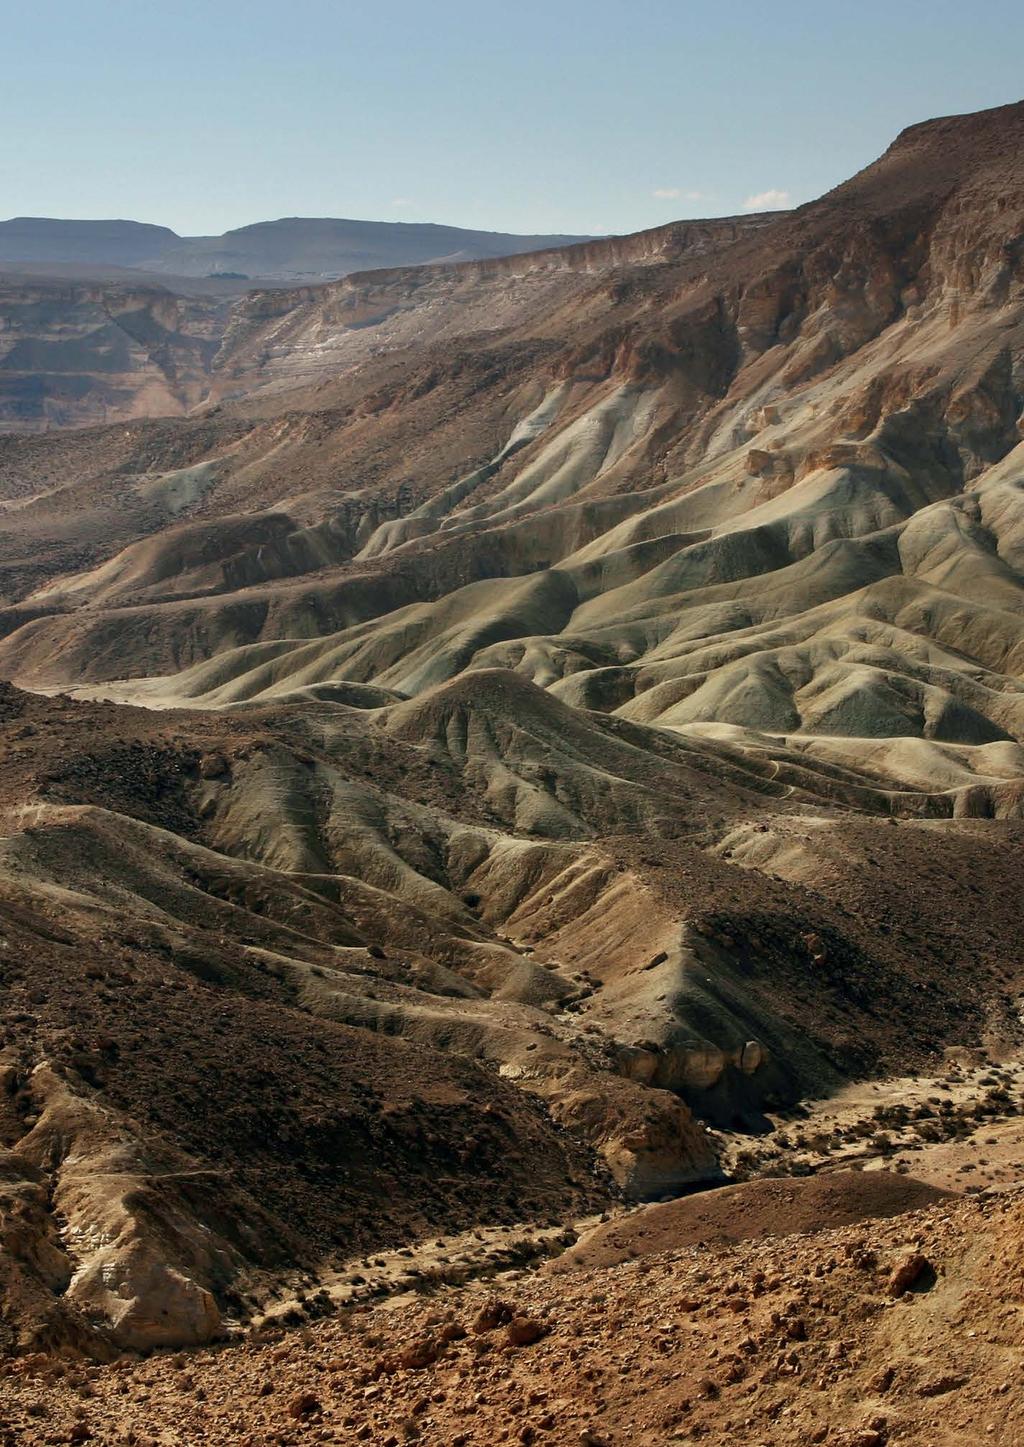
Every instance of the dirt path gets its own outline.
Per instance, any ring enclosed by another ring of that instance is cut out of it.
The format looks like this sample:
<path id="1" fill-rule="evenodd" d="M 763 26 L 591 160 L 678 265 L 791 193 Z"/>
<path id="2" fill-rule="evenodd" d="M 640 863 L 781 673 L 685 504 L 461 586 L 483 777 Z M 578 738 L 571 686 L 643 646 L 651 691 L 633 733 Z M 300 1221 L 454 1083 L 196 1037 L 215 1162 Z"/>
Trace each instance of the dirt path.
<path id="1" fill-rule="evenodd" d="M 555 1223 L 544 1226 L 529 1223 L 479 1228 L 422 1241 L 396 1249 L 354 1257 L 341 1268 L 318 1276 L 297 1274 L 279 1283 L 267 1299 L 263 1312 L 251 1319 L 254 1326 L 289 1325 L 363 1304 L 389 1302 L 404 1304 L 448 1286 L 495 1278 L 506 1282 L 515 1280 L 547 1258 L 555 1257 L 601 1223 L 602 1216 L 594 1215 L 567 1224 Z"/>

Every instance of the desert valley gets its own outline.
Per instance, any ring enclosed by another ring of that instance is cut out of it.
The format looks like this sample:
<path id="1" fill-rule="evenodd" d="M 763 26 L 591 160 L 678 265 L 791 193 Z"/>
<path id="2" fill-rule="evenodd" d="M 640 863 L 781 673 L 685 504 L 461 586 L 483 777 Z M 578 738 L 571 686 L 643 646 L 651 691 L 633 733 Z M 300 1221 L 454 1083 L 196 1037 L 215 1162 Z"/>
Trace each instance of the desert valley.
<path id="1" fill-rule="evenodd" d="M 0 232 L 0 1442 L 115 1443 L 642 1444 L 724 1442 L 934 1447 L 1024 1441 L 1024 371 L 1024 103 L 910 126 L 876 162 L 812 203 L 601 238 L 505 236 L 443 228 L 192 238 L 148 226 L 115 235 Z"/>

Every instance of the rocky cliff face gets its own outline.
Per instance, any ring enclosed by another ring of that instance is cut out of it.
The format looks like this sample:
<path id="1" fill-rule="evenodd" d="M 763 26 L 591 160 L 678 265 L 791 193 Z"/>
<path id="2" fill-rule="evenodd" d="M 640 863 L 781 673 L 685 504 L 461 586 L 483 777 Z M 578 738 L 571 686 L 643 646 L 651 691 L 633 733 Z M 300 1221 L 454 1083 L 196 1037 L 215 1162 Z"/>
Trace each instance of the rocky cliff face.
<path id="1" fill-rule="evenodd" d="M 386 350 L 497 333 L 512 327 L 547 333 L 547 313 L 579 303 L 586 306 L 594 279 L 716 254 L 738 238 L 768 226 L 770 218 L 755 216 L 674 224 L 633 235 L 477 261 L 456 267 L 391 268 L 353 275 L 331 286 L 254 292 L 235 308 L 212 372 L 212 396 L 251 395 L 269 386 L 277 390 L 330 378 Z M 632 283 L 615 280 L 611 291 L 629 290 Z M 581 318 L 569 313 L 562 326 L 575 326 Z"/>
<path id="2" fill-rule="evenodd" d="M 0 431 L 28 432 L 125 420 L 139 416 L 184 414 L 207 394 L 209 370 L 227 320 L 228 298 L 176 295 L 160 287 L 120 283 L 84 283 L 12 275 L 0 277 Z"/>

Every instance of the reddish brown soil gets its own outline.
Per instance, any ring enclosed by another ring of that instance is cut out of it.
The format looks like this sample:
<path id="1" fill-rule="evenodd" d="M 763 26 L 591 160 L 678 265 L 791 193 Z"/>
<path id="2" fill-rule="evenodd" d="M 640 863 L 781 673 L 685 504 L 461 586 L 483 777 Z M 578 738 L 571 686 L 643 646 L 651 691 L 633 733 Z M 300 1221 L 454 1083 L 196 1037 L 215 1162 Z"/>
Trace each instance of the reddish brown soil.
<path id="1" fill-rule="evenodd" d="M 0 639 L 4 674 L 42 689 L 200 671 L 175 697 L 233 698 L 228 712 L 153 712 L 0 691 L 1 1281 L 11 1281 L 0 1344 L 112 1353 L 119 1304 L 143 1302 L 134 1342 L 200 1340 L 177 1293 L 180 1335 L 160 1335 L 164 1265 L 194 1273 L 236 1335 L 260 1313 L 269 1277 L 349 1271 L 353 1255 L 493 1222 L 564 1221 L 619 1200 L 608 1169 L 643 1197 L 712 1170 L 710 1137 L 679 1101 L 726 1129 L 763 1129 L 766 1112 L 867 1076 L 913 1074 L 953 1046 L 1021 1043 L 1020 604 L 1011 568 L 1024 536 L 1005 459 L 1019 445 L 1024 105 L 912 129 L 875 165 L 815 204 L 757 223 L 666 230 L 584 249 L 524 282 L 505 263 L 438 275 L 401 272 L 242 308 L 220 379 L 235 398 L 204 416 L 0 444 Z M 1021 1201 L 949 1202 L 918 1182 L 863 1176 L 766 1182 L 611 1222 L 580 1253 L 589 1270 L 502 1282 L 513 1330 L 436 1334 L 475 1317 L 482 1287 L 215 1351 L 110 1369 L 36 1356 L 4 1366 L 8 1441 L 433 1443 L 828 1442 L 849 1447 L 1020 1441 Z M 565 411 L 450 498 L 443 489 L 488 461 L 549 394 Z M 31 594 L 136 542 L 145 546 L 62 591 Z M 891 1271 L 919 1251 L 929 1259 L 907 1299 L 890 1291 Z M 377 691 L 322 703 L 302 693 L 306 679 Z M 497 495 L 535 467 L 544 481 L 509 510 Z M 216 460 L 193 495 L 162 474 Z M 615 437 L 592 453 L 580 444 L 578 422 Z M 117 1252 L 87 1272 L 111 1219 Z M 383 355 L 370 316 L 395 319 Z"/>
<path id="2" fill-rule="evenodd" d="M 1024 1254 L 1024 1212 L 1019 1191 L 1003 1198 L 940 1204 L 909 1215 L 779 1240 L 769 1238 L 711 1251 L 693 1248 L 608 1268 L 498 1284 L 496 1311 L 485 1288 L 443 1293 L 426 1303 L 394 1305 L 236 1347 L 97 1368 L 35 1356 L 4 1368 L 2 1415 L 9 1443 L 216 1444 L 256 1447 L 326 1441 L 433 1447 L 485 1447 L 498 1442 L 584 1447 L 744 1441 L 774 1447 L 887 1447 L 959 1447 L 978 1436 L 997 1447 L 1015 1447 L 1024 1431 L 1024 1404 L 1017 1389 Z M 908 1294 L 896 1298 L 892 1284 L 918 1254 L 925 1258 Z M 491 1322 L 518 1317 L 514 1330 Z"/>
<path id="3" fill-rule="evenodd" d="M 843 1227 L 866 1219 L 891 1217 L 953 1196 L 909 1177 L 883 1172 L 840 1171 L 801 1179 L 764 1179 L 693 1195 L 672 1202 L 646 1207 L 600 1226 L 544 1269 L 548 1273 L 603 1267 L 690 1246 L 719 1248 L 748 1240 L 795 1235 Z"/>

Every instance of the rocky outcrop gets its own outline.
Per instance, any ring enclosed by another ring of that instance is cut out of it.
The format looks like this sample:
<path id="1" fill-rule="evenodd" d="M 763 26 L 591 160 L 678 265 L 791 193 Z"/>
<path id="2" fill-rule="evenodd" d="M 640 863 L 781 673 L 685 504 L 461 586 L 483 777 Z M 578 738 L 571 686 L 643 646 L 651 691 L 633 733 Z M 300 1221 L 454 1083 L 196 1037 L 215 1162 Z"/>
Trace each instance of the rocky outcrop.
<path id="1" fill-rule="evenodd" d="M 667 1091 L 651 1089 L 649 1081 L 625 1088 L 613 1081 L 591 1080 L 568 1083 L 550 1096 L 555 1117 L 597 1145 L 628 1201 L 645 1201 L 678 1193 L 698 1182 L 722 1178 L 716 1153 L 705 1127 L 678 1097 Z"/>
<path id="2" fill-rule="evenodd" d="M 237 1254 L 186 1207 L 179 1188 L 197 1175 L 195 1163 L 173 1152 L 147 1149 L 133 1130 L 133 1123 L 116 1117 L 99 1103 L 74 1092 L 46 1061 L 36 1067 L 24 1087 L 38 1115 L 11 1155 L 46 1182 L 47 1211 L 37 1219 L 36 1261 L 43 1252 L 50 1278 L 44 1283 L 61 1298 L 61 1310 L 70 1314 L 70 1321 L 89 1323 L 91 1350 L 102 1350 L 104 1343 L 131 1351 L 206 1343 L 221 1332 L 221 1315 L 210 1286 L 225 1283 L 238 1268 Z"/>

